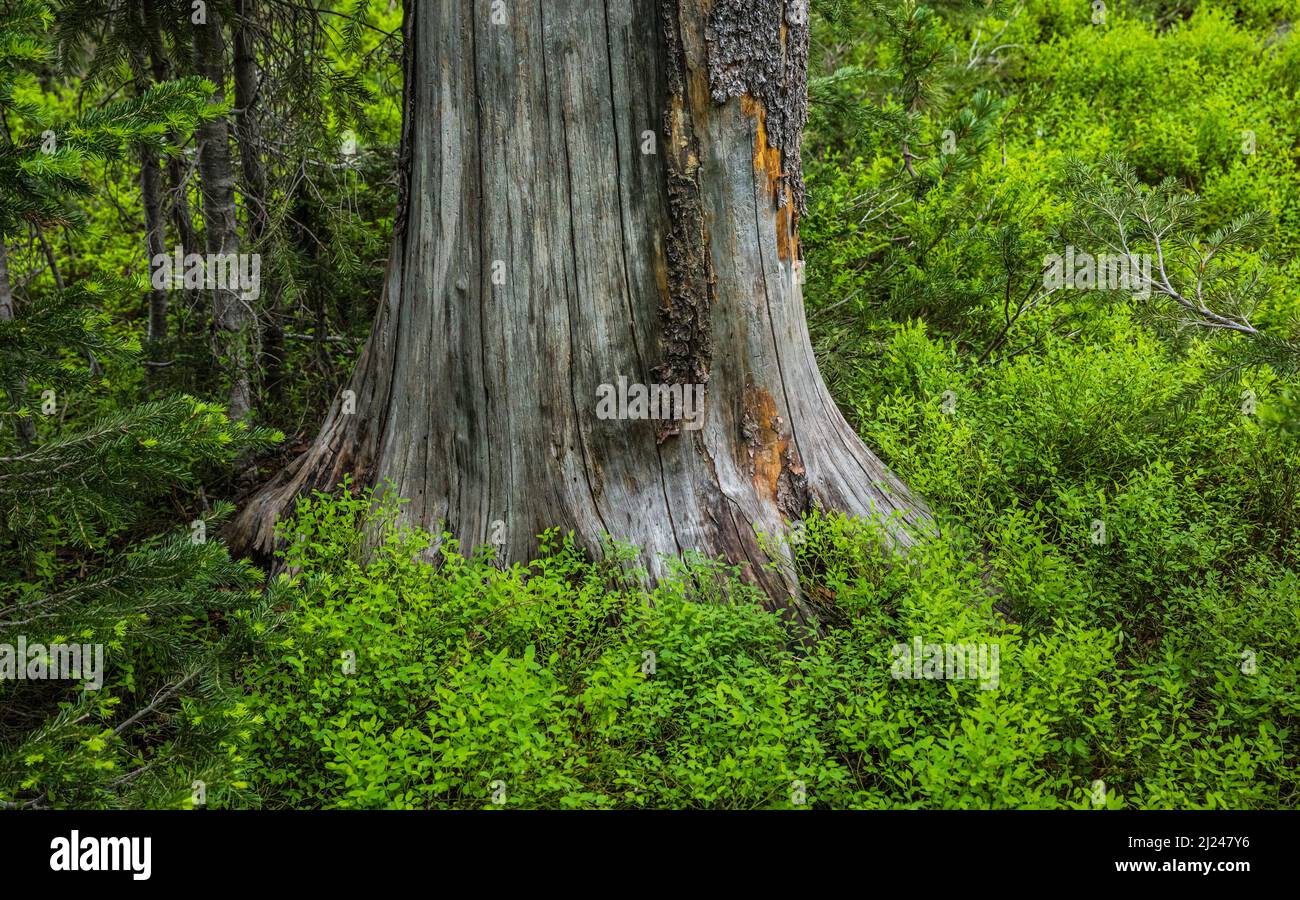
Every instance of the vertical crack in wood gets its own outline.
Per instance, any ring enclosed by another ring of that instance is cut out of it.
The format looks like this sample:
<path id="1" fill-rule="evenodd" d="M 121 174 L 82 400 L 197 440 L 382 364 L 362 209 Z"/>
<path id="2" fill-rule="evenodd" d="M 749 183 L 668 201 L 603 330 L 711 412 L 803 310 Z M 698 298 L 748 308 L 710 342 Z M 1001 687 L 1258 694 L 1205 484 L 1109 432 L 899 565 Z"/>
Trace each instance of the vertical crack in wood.
<path id="1" fill-rule="evenodd" d="M 613 536 L 604 516 L 593 475 L 598 483 L 603 483 L 604 477 L 596 454 L 591 451 L 588 437 L 581 426 L 583 417 L 575 382 L 578 374 L 578 356 L 574 341 L 575 335 L 575 323 L 582 323 L 579 283 L 582 266 L 577 247 L 578 228 L 575 218 L 574 176 L 570 150 L 569 110 L 566 104 L 562 102 L 559 119 L 564 162 L 570 256 L 572 267 L 572 291 L 566 292 L 571 301 L 565 306 L 568 313 L 566 327 L 569 349 L 569 393 L 573 411 L 572 422 L 580 448 L 582 461 L 581 469 L 594 515 L 599 522 L 604 536 Z M 541 34 L 543 83 L 549 119 L 550 80 L 548 75 L 550 62 L 547 44 L 549 37 L 544 14 L 545 0 L 538 5 Z M 564 74 L 562 70 L 558 81 L 562 101 L 564 91 Z"/>
<path id="2" fill-rule="evenodd" d="M 393 242 L 400 242 L 405 233 L 410 197 L 412 140 L 412 131 L 415 119 L 414 106 L 415 92 L 412 87 L 415 75 L 414 56 L 417 9 L 414 3 L 409 10 L 404 9 L 402 28 L 403 41 L 401 63 L 404 81 L 402 112 L 397 169 L 397 206 L 393 230 Z"/>
<path id="3" fill-rule="evenodd" d="M 488 251 L 488 223 L 483 194 L 486 176 L 484 168 L 484 135 L 482 121 L 481 96 L 478 73 L 479 60 L 478 21 L 470 4 L 471 52 L 474 96 L 476 145 L 474 150 L 477 162 L 478 182 L 476 187 L 479 197 L 477 207 L 479 231 L 478 262 L 479 287 L 477 299 L 479 318 L 479 351 L 484 367 L 489 356 L 487 341 L 487 313 L 485 307 L 492 294 L 490 285 L 492 258 Z M 484 434 L 481 441 L 484 459 L 484 486 L 480 496 L 480 522 L 483 527 L 481 538 L 486 543 L 491 525 L 492 478 L 493 474 L 492 449 L 492 415 L 484 415 Z M 485 411 L 492 410 L 489 374 L 485 369 L 480 376 Z M 448 510 L 462 510 L 464 478 L 457 478 L 454 505 L 448 504 Z M 464 303 L 464 296 L 456 296 L 454 303 Z M 508 516 L 508 508 L 501 515 Z"/>
<path id="4" fill-rule="evenodd" d="M 628 183 L 624 176 L 623 165 L 623 143 L 620 138 L 617 112 L 620 102 L 630 103 L 631 97 L 621 96 L 615 85 L 614 32 L 611 28 L 609 12 L 609 0 L 602 2 L 611 120 L 613 125 L 615 171 L 618 202 L 620 243 L 622 254 L 623 282 L 626 295 L 633 348 L 637 359 L 638 371 L 645 372 L 646 368 L 637 331 L 636 305 L 633 301 L 633 288 L 630 280 L 632 268 L 628 256 L 628 239 L 627 210 L 624 198 L 625 187 Z M 658 434 L 655 458 L 659 471 L 660 491 L 668 517 L 668 523 L 678 556 L 682 555 L 683 549 L 667 487 L 667 478 L 662 450 L 659 446 L 667 435 Z M 659 9 L 652 3 L 649 7 L 653 16 Z"/>

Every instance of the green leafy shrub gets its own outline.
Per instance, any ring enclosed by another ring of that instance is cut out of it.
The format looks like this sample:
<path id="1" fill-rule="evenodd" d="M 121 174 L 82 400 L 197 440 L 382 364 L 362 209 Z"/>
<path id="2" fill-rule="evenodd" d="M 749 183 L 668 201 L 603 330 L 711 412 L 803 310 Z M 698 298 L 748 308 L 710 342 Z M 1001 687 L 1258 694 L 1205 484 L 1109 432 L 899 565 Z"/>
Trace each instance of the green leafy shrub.
<path id="1" fill-rule="evenodd" d="M 837 625 L 808 650 L 724 567 L 696 560 L 652 591 L 640 586 L 629 548 L 612 547 L 603 562 L 589 562 L 568 542 L 546 535 L 538 561 L 501 570 L 486 552 L 464 557 L 451 539 L 401 527 L 392 498 L 347 492 L 302 502 L 287 536 L 282 592 L 292 621 L 277 649 L 247 676 L 264 726 L 255 733 L 256 788 L 270 805 L 405 808 L 525 807 L 740 808 L 1059 807 L 1126 806 L 1276 806 L 1293 802 L 1296 754 L 1290 737 L 1299 672 L 1276 652 L 1286 616 L 1255 631 L 1245 612 L 1219 626 L 1254 640 L 1259 667 L 1253 676 L 1239 670 L 1240 658 L 1202 632 L 1207 620 L 1178 619 L 1158 641 L 1132 630 L 1155 610 L 1121 621 L 1104 613 L 1099 571 L 1046 542 L 1044 513 L 1003 515 L 986 560 L 979 541 L 959 525 L 896 559 L 869 525 L 836 517 L 811 516 L 795 554 L 807 588 L 831 605 Z M 919 637 L 927 643 L 998 647 L 996 686 L 973 680 L 895 678 L 892 649 Z M 1256 591 L 1261 608 L 1295 578 Z M 362 552 L 366 533 L 378 542 L 372 553 Z M 1195 612 L 1212 612 L 1208 595 Z"/>

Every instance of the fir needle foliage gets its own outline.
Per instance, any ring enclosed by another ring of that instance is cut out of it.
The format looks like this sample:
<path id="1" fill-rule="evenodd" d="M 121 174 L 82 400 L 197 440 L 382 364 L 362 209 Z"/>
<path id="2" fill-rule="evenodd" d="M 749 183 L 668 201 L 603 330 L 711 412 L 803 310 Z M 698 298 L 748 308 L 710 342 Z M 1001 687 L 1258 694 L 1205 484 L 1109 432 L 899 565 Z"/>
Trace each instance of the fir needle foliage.
<path id="1" fill-rule="evenodd" d="M 266 429 L 231 424 L 218 406 L 185 396 L 162 397 L 64 425 L 68 397 L 95 387 L 101 367 L 127 365 L 138 357 L 138 342 L 121 336 L 101 311 L 121 281 L 86 279 L 28 302 L 0 326 L 0 383 L 25 386 L 39 401 L 11 394 L 4 418 L 9 424 L 42 413 L 36 444 L 24 448 L 7 427 L 0 462 L 0 643 L 103 645 L 105 672 L 100 690 L 83 690 L 80 681 L 10 681 L 0 684 L 0 803 L 14 807 L 182 806 L 191 803 L 195 779 L 212 782 L 208 803 L 248 802 L 240 773 L 239 732 L 249 724 L 231 671 L 265 628 L 266 604 L 255 569 L 231 559 L 216 534 L 232 507 L 222 502 L 205 511 L 194 496 L 204 474 L 227 465 L 241 452 L 270 445 L 279 435 Z M 11 241 L 25 228 L 78 223 L 70 203 L 93 193 L 92 164 L 118 159 L 142 143 L 166 151 L 173 131 L 191 129 L 208 114 L 211 86 L 193 78 L 155 86 L 137 97 L 108 103 L 66 122 L 35 122 L 47 136 L 6 143 L 0 156 L 0 238 Z M 0 4 L 0 98 L 11 98 L 19 67 L 45 61 L 51 10 L 42 3 Z M 25 110 L 10 102 L 0 112 L 20 116 Z"/>

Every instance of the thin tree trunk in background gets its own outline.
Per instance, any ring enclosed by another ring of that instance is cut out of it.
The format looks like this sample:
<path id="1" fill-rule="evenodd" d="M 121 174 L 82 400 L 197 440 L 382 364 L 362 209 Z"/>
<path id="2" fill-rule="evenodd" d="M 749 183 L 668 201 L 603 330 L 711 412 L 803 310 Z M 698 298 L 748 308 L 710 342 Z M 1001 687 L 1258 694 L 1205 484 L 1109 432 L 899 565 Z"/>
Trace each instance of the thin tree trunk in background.
<path id="1" fill-rule="evenodd" d="M 7 259 L 7 248 L 0 240 L 0 321 L 10 322 L 14 320 L 15 312 Z M 35 440 L 35 429 L 33 421 L 28 417 L 15 418 L 15 428 L 20 446 L 24 449 L 30 448 Z M 15 406 L 22 406 L 27 400 L 27 384 L 26 379 L 19 377 L 6 387 Z"/>
<path id="2" fill-rule="evenodd" d="M 146 275 L 152 275 L 152 261 L 158 256 L 166 254 L 165 239 L 165 213 L 163 207 L 163 175 L 158 154 L 152 148 L 142 147 L 140 151 L 140 180 L 145 227 L 146 261 Z M 145 362 L 163 362 L 166 352 L 169 305 L 168 288 L 156 288 L 150 280 L 150 287 L 146 293 L 148 318 L 144 354 Z M 159 371 L 154 367 L 145 365 L 145 390 L 160 377 Z"/>
<path id="3" fill-rule="evenodd" d="M 150 262 L 157 256 L 166 254 L 165 237 L 165 216 L 163 196 L 163 174 L 158 154 L 151 148 L 142 146 L 140 154 L 142 201 L 146 233 L 146 249 Z M 160 361 L 159 355 L 168 336 L 168 298 L 166 289 L 151 288 L 148 293 L 148 325 L 146 338 L 148 347 L 147 359 Z"/>
<path id="4" fill-rule="evenodd" d="M 159 154 L 153 148 L 145 146 L 140 149 L 142 207 L 144 216 L 148 270 L 156 256 L 166 253 L 166 212 L 164 202 L 164 179 Z M 137 67 L 142 71 L 148 68 L 153 84 L 165 82 L 168 77 L 166 60 L 162 50 L 159 23 L 154 12 L 152 0 L 142 0 L 139 10 L 139 23 L 146 40 L 146 50 L 137 50 Z M 158 289 L 151 287 L 147 293 L 148 315 L 145 360 L 161 363 L 169 330 L 168 315 L 169 306 L 168 289 Z M 142 73 L 137 84 L 137 91 L 142 92 L 151 86 Z M 154 375 L 153 370 L 147 366 L 147 375 Z"/>
<path id="5" fill-rule="evenodd" d="M 235 196 L 235 182 L 228 123 L 224 116 L 204 123 L 198 131 L 199 166 L 207 251 L 220 257 L 240 253 Z M 251 310 L 237 288 L 226 286 L 212 289 L 214 350 L 229 383 L 228 410 L 232 420 L 246 419 L 251 411 L 252 319 Z M 195 66 L 198 73 L 216 85 L 217 90 L 212 99 L 215 104 L 223 101 L 226 70 L 225 42 L 221 18 L 214 4 L 208 4 L 206 24 L 194 25 Z"/>
<path id="6" fill-rule="evenodd" d="M 691 551 L 726 559 L 767 596 L 769 604 L 815 622 L 780 539 L 813 507 L 880 519 L 896 544 L 910 544 L 914 526 L 930 528 L 927 508 L 861 442 L 833 402 L 817 369 L 803 315 L 797 223 L 804 204 L 799 152 L 806 111 L 807 9 L 774 0 L 554 0 L 529 6 L 444 0 L 406 8 L 406 92 L 398 226 L 377 321 L 345 394 L 337 398 L 313 447 L 253 498 L 230 530 L 236 544 L 270 550 L 273 524 L 305 489 L 332 489 L 350 472 L 359 484 L 393 483 L 410 520 L 434 530 L 444 521 L 467 549 L 500 538 L 505 561 L 529 560 L 541 530 L 557 525 L 597 553 L 604 533 L 638 545 L 652 579 L 669 571 L 667 559 Z M 630 383 L 704 387 L 704 414 L 698 430 L 674 422 L 599 417 L 597 392 L 622 376 Z"/>
<path id="7" fill-rule="evenodd" d="M 256 51 L 255 30 L 257 10 L 255 0 L 236 0 L 236 21 L 233 26 L 233 74 L 236 110 L 236 137 L 240 155 L 249 243 L 259 250 L 269 224 L 267 188 L 268 181 L 262 160 L 258 108 L 261 99 Z M 283 403 L 283 364 L 284 342 L 279 305 L 279 285 L 269 270 L 263 270 L 263 300 L 266 312 L 258 318 L 262 329 L 260 341 L 264 400 L 272 409 L 279 409 Z"/>
<path id="8" fill-rule="evenodd" d="M 245 200 L 245 212 L 248 222 L 250 240 L 254 243 L 260 239 L 266 230 L 268 219 L 266 203 L 266 177 L 260 154 L 259 124 L 256 110 L 259 99 L 259 79 L 252 22 L 255 15 L 255 4 L 250 0 L 237 0 L 236 7 L 237 16 L 233 25 L 233 74 L 236 114 L 236 137 L 239 150 Z"/>
<path id="9" fill-rule="evenodd" d="M 167 168 L 167 189 L 171 198 L 169 209 L 178 239 L 186 253 L 197 251 L 200 244 L 198 234 L 194 226 L 189 200 L 187 167 L 184 159 L 178 155 L 168 159 Z"/>
<path id="10" fill-rule="evenodd" d="M 162 212 L 164 224 L 170 217 L 177 244 L 181 246 L 183 253 L 196 252 L 200 247 L 197 233 L 193 224 L 187 190 L 187 164 L 179 155 L 171 155 L 166 158 L 162 192 L 163 200 Z M 154 83 L 158 84 L 170 80 L 174 66 L 167 54 L 162 37 L 162 22 L 157 9 L 156 0 L 141 0 L 143 31 L 147 45 L 149 62 Z M 187 288 L 184 292 L 185 309 L 193 310 L 199 306 L 199 292 Z M 180 145 L 179 135 L 172 134 L 173 141 Z M 163 243 L 166 248 L 166 234 L 164 226 Z M 169 325 L 163 337 L 171 330 Z"/>

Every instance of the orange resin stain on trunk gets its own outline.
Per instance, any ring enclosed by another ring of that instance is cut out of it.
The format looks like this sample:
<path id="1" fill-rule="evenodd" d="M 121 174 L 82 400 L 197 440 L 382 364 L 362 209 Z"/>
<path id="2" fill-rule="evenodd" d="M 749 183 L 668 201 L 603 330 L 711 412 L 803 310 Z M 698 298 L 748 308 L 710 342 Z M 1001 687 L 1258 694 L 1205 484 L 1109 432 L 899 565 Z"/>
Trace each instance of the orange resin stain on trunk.
<path id="1" fill-rule="evenodd" d="M 776 217 L 776 232 L 778 256 L 783 260 L 790 261 L 797 244 L 797 235 L 791 222 L 792 214 L 792 206 L 787 189 L 787 202 L 778 207 Z"/>
<path id="2" fill-rule="evenodd" d="M 687 76 L 687 87 L 692 116 L 697 130 L 709 120 L 713 106 L 707 73 L 697 68 L 691 68 Z"/>
<path id="3" fill-rule="evenodd" d="M 740 99 L 742 112 L 755 120 L 755 131 L 753 157 L 755 174 L 766 184 L 768 193 L 776 212 L 775 226 L 778 256 L 784 261 L 791 261 L 796 257 L 798 248 L 797 227 L 797 214 L 793 210 L 793 199 L 782 170 L 780 149 L 771 145 L 768 138 L 765 112 L 760 102 L 749 94 L 743 94 Z"/>
<path id="4" fill-rule="evenodd" d="M 782 177 L 780 149 L 770 145 L 766 128 L 766 114 L 760 102 L 749 94 L 743 94 L 740 99 L 742 112 L 754 119 L 756 123 L 753 156 L 755 173 L 765 179 L 769 194 L 776 204 Z"/>
<path id="5" fill-rule="evenodd" d="M 783 433 L 784 422 L 778 414 L 774 398 L 763 388 L 750 385 L 746 390 L 744 397 L 745 408 L 743 422 L 744 435 L 750 458 L 753 482 L 762 495 L 770 497 L 775 503 L 777 499 L 783 467 L 789 448 L 789 440 Z"/>

